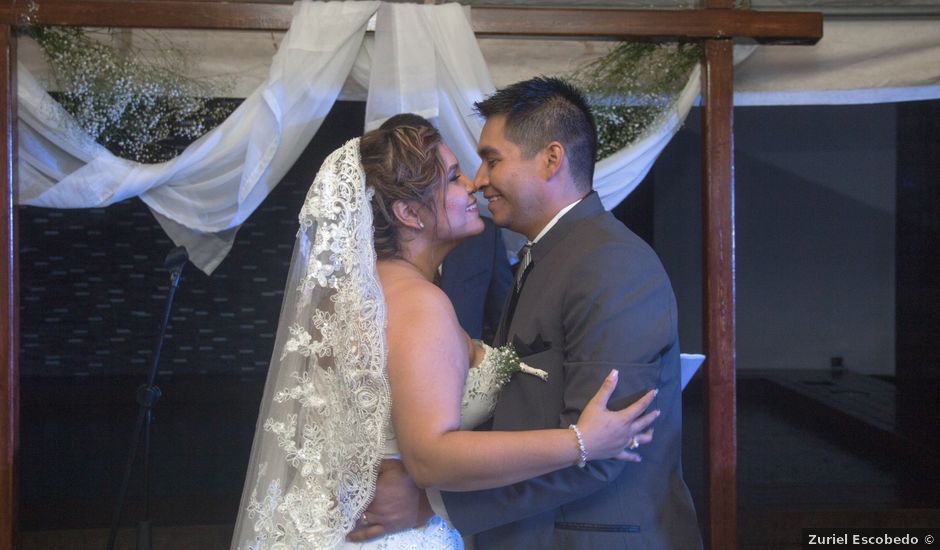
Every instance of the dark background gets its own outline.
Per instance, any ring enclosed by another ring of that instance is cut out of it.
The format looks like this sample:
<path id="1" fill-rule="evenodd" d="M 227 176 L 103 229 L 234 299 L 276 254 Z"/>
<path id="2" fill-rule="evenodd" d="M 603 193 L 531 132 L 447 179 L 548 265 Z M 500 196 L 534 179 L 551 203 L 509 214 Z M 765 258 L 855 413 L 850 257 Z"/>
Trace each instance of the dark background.
<path id="1" fill-rule="evenodd" d="M 21 430 L 20 528 L 23 532 L 106 527 L 110 522 L 137 410 L 134 391 L 145 380 L 168 290 L 168 275 L 161 265 L 173 245 L 140 200 L 131 200 L 103 209 L 74 210 L 20 209 L 22 415 Z M 233 524 L 271 350 L 300 206 L 322 158 L 346 140 L 361 133 L 365 104 L 339 101 L 296 165 L 240 230 L 231 253 L 210 278 L 189 264 L 177 293 L 157 380 L 164 396 L 154 409 L 151 515 L 157 525 Z M 753 514 L 763 510 L 937 508 L 936 448 L 923 451 L 909 447 L 910 437 L 886 438 L 820 401 L 801 402 L 757 374 L 739 378 L 739 496 Z M 877 377 L 897 397 L 898 422 L 927 435 L 937 432 L 937 353 L 934 341 L 939 320 L 940 197 L 940 102 L 922 102 L 891 107 L 897 111 L 896 314 L 897 376 Z M 686 477 L 702 512 L 702 387 L 698 377 L 684 394 Z M 613 212 L 633 230 L 657 247 L 655 173 Z M 144 516 L 139 465 L 133 476 L 124 524 Z M 697 312 L 683 312 L 683 323 L 697 322 Z M 814 118 L 816 111 L 790 111 Z M 683 274 L 670 271 L 675 282 Z"/>

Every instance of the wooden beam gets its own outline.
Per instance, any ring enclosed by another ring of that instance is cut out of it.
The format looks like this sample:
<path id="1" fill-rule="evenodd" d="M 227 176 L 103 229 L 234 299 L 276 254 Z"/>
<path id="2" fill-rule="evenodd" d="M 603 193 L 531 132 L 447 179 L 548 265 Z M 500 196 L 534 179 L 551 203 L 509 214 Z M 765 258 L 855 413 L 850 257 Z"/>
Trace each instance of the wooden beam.
<path id="1" fill-rule="evenodd" d="M 640 10 L 541 8 L 475 8 L 471 10 L 473 27 L 478 36 L 534 36 L 560 38 L 595 39 L 602 38 L 618 40 L 628 39 L 689 40 L 743 36 L 751 37 L 761 42 L 813 44 L 822 37 L 822 14 L 801 12 L 760 12 L 748 10 L 713 9 Z"/>
<path id="2" fill-rule="evenodd" d="M 746 36 L 764 43 L 788 43 L 813 44 L 822 37 L 822 16 L 818 13 L 794 12 L 757 12 L 749 10 L 719 9 L 637 10 L 552 8 L 475 7 L 471 10 L 472 26 L 478 37 L 510 36 L 605 40 L 639 39 L 684 40 Z M 280 31 L 288 29 L 291 18 L 291 6 L 287 4 L 241 3 L 165 0 L 118 1 L 114 0 L 45 0 L 37 4 L 36 20 L 45 25 L 158 28 L 226 29 Z M 23 25 L 30 4 L 19 0 L 11 5 L 0 7 L 0 23 Z"/>
<path id="3" fill-rule="evenodd" d="M 0 30 L 0 89 L 2 93 L 0 104 L 0 126 L 4 131 L 3 151 L 0 175 L 3 184 L 0 202 L 3 212 L 3 219 L 0 225 L 0 240 L 2 251 L 0 262 L 0 279 L 3 289 L 0 295 L 0 392 L 0 474 L 0 518 L 4 518 L 0 523 L 0 549 L 11 549 L 16 547 L 16 533 L 19 438 L 18 297 L 17 253 L 18 248 L 17 217 L 13 201 L 15 185 L 16 156 L 15 39 L 10 25 L 1 25 Z"/>
<path id="4" fill-rule="evenodd" d="M 702 139 L 703 193 L 704 325 L 706 357 L 706 440 L 705 449 L 707 470 L 705 483 L 708 506 L 707 547 L 716 550 L 737 548 L 736 435 L 735 373 L 735 280 L 733 133 L 733 89 L 732 40 L 705 40 L 705 59 L 703 75 L 703 94 Z"/>

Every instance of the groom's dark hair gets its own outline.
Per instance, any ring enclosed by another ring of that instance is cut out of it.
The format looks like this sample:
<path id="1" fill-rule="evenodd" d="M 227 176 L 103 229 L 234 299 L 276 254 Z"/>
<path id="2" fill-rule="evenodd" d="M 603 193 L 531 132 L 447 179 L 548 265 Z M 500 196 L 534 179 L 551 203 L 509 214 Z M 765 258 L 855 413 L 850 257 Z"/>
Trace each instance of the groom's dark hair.
<path id="1" fill-rule="evenodd" d="M 476 112 L 486 118 L 505 114 L 505 136 L 519 147 L 525 159 L 530 158 L 552 141 L 557 141 L 564 145 L 572 178 L 580 191 L 591 191 L 597 148 L 597 138 L 594 120 L 585 98 L 579 90 L 564 80 L 558 78 L 541 76 L 504 87 L 485 100 L 475 103 Z"/>

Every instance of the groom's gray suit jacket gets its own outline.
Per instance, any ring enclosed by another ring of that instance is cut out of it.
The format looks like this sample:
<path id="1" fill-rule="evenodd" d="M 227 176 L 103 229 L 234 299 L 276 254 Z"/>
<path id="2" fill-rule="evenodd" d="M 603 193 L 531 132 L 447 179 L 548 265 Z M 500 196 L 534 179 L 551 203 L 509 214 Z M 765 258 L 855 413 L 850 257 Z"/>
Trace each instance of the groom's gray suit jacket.
<path id="1" fill-rule="evenodd" d="M 685 549 L 702 547 L 693 505 L 681 471 L 681 395 L 676 303 L 670 282 L 654 251 L 603 208 L 596 193 L 591 193 L 568 213 L 532 248 L 533 263 L 506 334 L 526 363 L 549 372 L 548 382 L 519 374 L 502 390 L 493 420 L 493 429 L 508 431 L 565 427 L 577 421 L 579 414 L 612 368 L 620 369 L 619 384 L 608 406 L 622 409 L 653 387 L 660 390 L 651 408 L 661 408 L 652 443 L 639 447 L 643 462 L 592 461 L 583 469 L 572 467 L 503 488 L 471 492 L 445 492 L 441 494 L 451 522 L 465 535 L 474 534 L 475 550 L 536 548 L 579 549 L 635 548 L 642 549 Z"/>

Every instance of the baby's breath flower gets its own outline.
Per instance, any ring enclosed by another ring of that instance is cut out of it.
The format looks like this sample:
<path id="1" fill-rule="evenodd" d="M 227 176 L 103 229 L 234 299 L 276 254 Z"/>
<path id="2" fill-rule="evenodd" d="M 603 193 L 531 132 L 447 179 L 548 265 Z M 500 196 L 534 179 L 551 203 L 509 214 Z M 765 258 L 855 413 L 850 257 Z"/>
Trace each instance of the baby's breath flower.
<path id="1" fill-rule="evenodd" d="M 496 366 L 498 385 L 501 386 L 508 382 L 512 375 L 519 372 L 536 376 L 543 380 L 547 380 L 548 374 L 543 370 L 534 368 L 521 361 L 514 347 L 509 343 L 489 351 L 495 355 L 494 359 Z"/>
<path id="2" fill-rule="evenodd" d="M 27 31 L 41 46 L 52 72 L 52 85 L 59 90 L 55 97 L 86 133 L 119 156 L 142 162 L 162 162 L 178 154 L 170 139 L 194 140 L 230 114 L 235 106 L 214 101 L 212 95 L 223 95 L 230 83 L 219 79 L 194 79 L 184 75 L 193 63 L 192 55 L 171 44 L 163 35 L 156 33 L 145 34 L 155 45 L 155 53 L 144 55 L 141 50 L 118 45 L 113 39 L 116 31 L 106 30 L 102 39 L 99 32 L 72 27 L 44 27 L 36 24 L 33 17 Z"/>
<path id="3" fill-rule="evenodd" d="M 693 44 L 667 44 L 632 42 L 625 42 L 617 45 L 604 56 L 578 68 L 568 77 L 585 91 L 596 123 L 598 134 L 598 161 L 631 144 L 660 122 L 671 110 L 692 69 L 701 56 L 700 46 Z"/>

